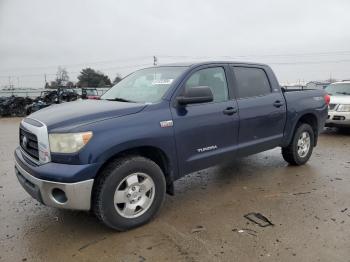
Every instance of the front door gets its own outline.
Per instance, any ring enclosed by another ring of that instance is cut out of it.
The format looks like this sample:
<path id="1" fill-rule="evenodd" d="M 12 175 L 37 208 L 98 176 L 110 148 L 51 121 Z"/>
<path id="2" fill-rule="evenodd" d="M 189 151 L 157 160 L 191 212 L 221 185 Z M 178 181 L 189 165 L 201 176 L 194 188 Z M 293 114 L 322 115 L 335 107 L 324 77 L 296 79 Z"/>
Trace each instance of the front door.
<path id="1" fill-rule="evenodd" d="M 176 142 L 180 171 L 184 174 L 211 166 L 228 157 L 233 157 L 237 146 L 238 126 L 238 122 L 237 105 L 235 100 L 231 98 L 227 77 L 229 68 L 222 66 L 214 66 L 216 67 L 202 68 L 197 70 L 190 75 L 181 89 L 183 90 L 188 87 L 207 86 L 211 89 L 214 98 L 213 102 L 198 104 L 191 104 L 184 106 L 177 105 L 171 108 L 173 118 Z"/>

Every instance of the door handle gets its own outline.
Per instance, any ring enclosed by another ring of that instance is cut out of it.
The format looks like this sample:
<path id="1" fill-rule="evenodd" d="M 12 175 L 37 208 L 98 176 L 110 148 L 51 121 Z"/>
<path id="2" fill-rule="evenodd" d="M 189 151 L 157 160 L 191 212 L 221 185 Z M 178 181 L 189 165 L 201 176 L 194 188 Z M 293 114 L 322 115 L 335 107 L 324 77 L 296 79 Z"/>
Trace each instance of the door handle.
<path id="1" fill-rule="evenodd" d="M 227 115 L 232 115 L 236 113 L 237 113 L 237 109 L 233 107 L 227 107 L 224 111 L 223 109 L 223 113 Z"/>
<path id="2" fill-rule="evenodd" d="M 278 100 L 274 102 L 273 105 L 273 106 L 278 108 L 284 105 L 285 104 Z"/>

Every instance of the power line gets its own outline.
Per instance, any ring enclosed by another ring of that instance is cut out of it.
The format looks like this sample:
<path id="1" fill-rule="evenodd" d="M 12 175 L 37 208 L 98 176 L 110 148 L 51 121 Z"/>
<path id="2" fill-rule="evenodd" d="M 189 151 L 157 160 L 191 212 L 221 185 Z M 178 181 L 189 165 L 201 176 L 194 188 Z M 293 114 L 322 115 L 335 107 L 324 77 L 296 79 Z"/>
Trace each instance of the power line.
<path id="1" fill-rule="evenodd" d="M 267 64 L 272 65 L 298 65 L 315 64 L 319 64 L 340 63 L 346 63 L 350 62 L 350 59 L 341 59 L 339 60 L 330 60 L 314 61 L 310 61 L 288 62 L 267 62 Z M 97 70 L 106 70 L 123 69 L 140 67 L 147 66 L 151 66 L 150 62 L 145 64 L 129 65 L 121 66 L 117 66 L 100 68 Z M 1 78 L 24 77 L 34 77 L 43 76 L 42 72 L 37 74 L 33 74 L 13 75 L 0 75 Z M 187 57 L 193 59 L 197 58 L 206 59 L 213 59 L 214 57 L 209 56 L 195 57 Z M 69 71 L 70 74 L 76 74 L 80 73 L 80 71 Z M 57 74 L 55 73 L 46 73 L 45 75 L 49 76 L 53 76 Z M 232 59 L 233 57 L 224 56 L 227 58 L 231 58 Z"/>
<path id="2" fill-rule="evenodd" d="M 345 63 L 350 62 L 350 59 L 341 59 L 339 60 L 330 60 L 312 61 L 308 61 L 290 62 L 265 62 L 265 64 L 274 65 L 294 65 L 313 64 L 320 64 L 339 63 Z M 187 58 L 196 59 L 217 59 L 222 58 L 231 59 L 235 59 L 235 57 L 227 56 L 221 56 L 217 57 L 213 56 L 202 56 L 200 57 L 189 57 Z"/>
<path id="3" fill-rule="evenodd" d="M 157 57 L 167 58 L 180 59 L 206 59 L 212 57 L 228 59 L 247 58 L 252 57 L 256 58 L 261 57 L 261 58 L 272 57 L 297 57 L 316 56 L 339 55 L 350 55 L 350 51 L 345 50 L 341 51 L 310 52 L 298 53 L 291 53 L 281 54 L 283 53 L 275 54 L 246 54 L 242 55 L 208 56 L 200 56 L 178 55 L 160 55 Z M 62 64 L 61 67 L 73 67 L 93 65 L 99 64 L 103 64 L 123 62 L 130 61 L 141 61 L 149 59 L 155 57 L 151 56 L 135 56 L 133 57 L 127 57 L 116 59 L 85 62 L 69 64 Z M 57 65 L 49 65 L 45 66 L 16 68 L 1 69 L 0 72 L 17 71 L 27 70 L 27 71 L 31 70 L 35 70 L 51 68 L 57 68 Z"/>
<path id="4" fill-rule="evenodd" d="M 160 55 L 160 57 L 167 58 L 176 58 L 174 59 L 180 58 L 184 58 L 201 59 L 210 57 L 235 59 L 238 58 L 260 57 L 293 57 L 318 56 L 323 55 L 321 56 L 332 55 L 350 55 L 350 51 L 334 51 L 330 52 L 319 52 L 299 53 L 291 53 L 281 54 L 283 53 L 277 54 L 255 54 L 235 55 L 229 55 L 209 56 L 197 56 L 177 55 Z"/>
<path id="5" fill-rule="evenodd" d="M 350 59 L 344 59 L 340 60 L 335 60 L 317 61 L 312 61 L 294 62 L 281 62 L 269 63 L 267 64 L 274 65 L 298 65 L 315 64 L 321 64 L 338 63 L 346 63 L 350 62 Z"/>
<path id="6" fill-rule="evenodd" d="M 115 66 L 98 68 L 97 71 L 110 70 L 114 70 L 132 68 L 144 67 L 149 66 L 156 65 L 158 61 L 158 57 L 166 58 L 171 59 L 203 59 L 201 60 L 208 59 L 206 60 L 222 58 L 227 59 L 235 59 L 238 57 L 228 56 L 221 56 L 217 57 L 209 56 L 177 56 L 164 56 L 152 57 L 148 56 L 148 59 L 153 58 L 153 63 L 149 62 L 149 63 L 122 65 L 117 65 Z M 281 62 L 275 61 L 267 62 L 265 63 L 271 65 L 284 66 L 312 65 L 327 64 L 350 63 L 350 59 L 338 59 L 336 60 L 325 60 L 311 61 L 311 60 L 291 62 Z M 42 79 L 43 75 L 46 81 L 46 76 L 56 76 L 56 73 L 37 73 L 33 74 L 8 75 L 0 75 L 0 78 L 8 79 L 9 85 L 12 86 L 12 80 L 17 78 L 18 86 L 19 84 L 19 78 L 28 78 L 37 77 Z M 78 75 L 81 71 L 68 71 L 70 75 Z M 348 52 L 350 55 L 350 51 L 342 51 L 342 53 Z M 311 53 L 314 54 L 322 54 L 320 53 Z M 26 79 L 27 82 L 32 80 Z M 341 53 L 340 52 L 331 52 L 334 53 Z M 326 52 L 322 53 L 326 55 Z M 296 55 L 294 54 L 288 54 L 291 55 Z M 304 55 L 307 53 L 303 53 Z"/>

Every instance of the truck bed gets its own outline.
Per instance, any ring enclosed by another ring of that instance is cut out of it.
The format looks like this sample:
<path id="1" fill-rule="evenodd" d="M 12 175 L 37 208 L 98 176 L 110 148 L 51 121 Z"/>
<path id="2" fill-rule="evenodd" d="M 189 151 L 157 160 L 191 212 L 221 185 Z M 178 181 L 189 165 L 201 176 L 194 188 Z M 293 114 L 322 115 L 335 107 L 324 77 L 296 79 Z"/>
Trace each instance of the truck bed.
<path id="1" fill-rule="evenodd" d="M 298 89 L 296 90 L 294 89 L 284 90 L 282 88 L 284 97 L 286 101 L 287 119 L 284 134 L 285 132 L 285 141 L 287 144 L 290 140 L 293 134 L 290 130 L 294 130 L 295 125 L 300 116 L 310 113 L 317 114 L 318 123 L 318 132 L 322 132 L 328 113 L 327 106 L 324 102 L 325 97 L 326 93 L 324 90 L 314 89 L 306 89 L 302 90 Z"/>

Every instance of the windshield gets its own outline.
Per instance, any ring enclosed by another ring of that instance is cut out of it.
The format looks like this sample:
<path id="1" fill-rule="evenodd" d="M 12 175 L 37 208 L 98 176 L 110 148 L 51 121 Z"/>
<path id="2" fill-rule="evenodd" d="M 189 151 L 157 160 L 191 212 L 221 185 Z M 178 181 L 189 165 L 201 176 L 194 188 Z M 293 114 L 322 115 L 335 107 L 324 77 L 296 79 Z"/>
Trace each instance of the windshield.
<path id="1" fill-rule="evenodd" d="M 153 103 L 161 100 L 161 99 L 170 86 L 173 81 L 187 68 L 185 67 L 156 67 L 139 70 L 133 73 L 123 79 L 106 92 L 100 99 L 110 100 L 130 102 L 149 103 Z"/>
<path id="2" fill-rule="evenodd" d="M 350 95 L 350 83 L 339 83 L 335 84 L 332 84 L 330 85 L 325 89 L 328 94 L 333 95 Z"/>

